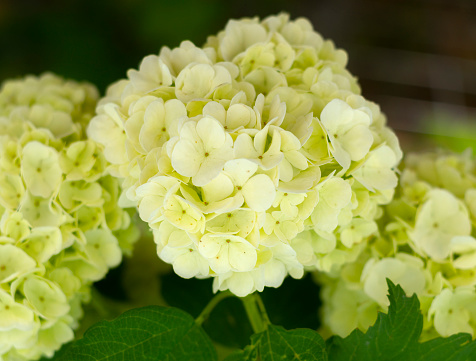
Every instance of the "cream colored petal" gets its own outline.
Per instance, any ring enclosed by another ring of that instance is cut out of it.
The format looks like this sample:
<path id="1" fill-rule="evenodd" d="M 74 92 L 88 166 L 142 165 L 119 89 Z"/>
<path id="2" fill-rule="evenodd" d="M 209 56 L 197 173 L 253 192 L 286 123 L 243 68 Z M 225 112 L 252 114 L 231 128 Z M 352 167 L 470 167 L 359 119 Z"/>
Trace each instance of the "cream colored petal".
<path id="1" fill-rule="evenodd" d="M 202 200 L 207 201 L 208 203 L 220 201 L 230 196 L 233 192 L 234 188 L 234 184 L 226 174 L 220 173 L 219 175 L 209 182 L 202 187 Z"/>
<path id="2" fill-rule="evenodd" d="M 35 267 L 37 263 L 28 255 L 21 249 L 9 244 L 2 244 L 0 247 L 0 283 L 8 282 L 18 277 L 23 274 L 27 273 Z"/>
<path id="3" fill-rule="evenodd" d="M 201 119 L 200 119 L 196 126 L 197 134 L 201 139 L 204 145 L 205 150 L 209 152 L 214 149 L 221 148 L 224 144 L 226 140 L 226 134 L 223 127 L 220 122 L 213 118 L 207 116 Z"/>
<path id="4" fill-rule="evenodd" d="M 23 149 L 22 156 L 22 173 L 27 187 L 33 195 L 40 196 L 47 198 L 55 192 L 59 186 L 62 180 L 62 172 L 59 163 L 58 152 L 54 149 L 36 141 L 28 143 Z"/>
<path id="5" fill-rule="evenodd" d="M 258 174 L 249 179 L 244 185 L 242 191 L 243 196 L 247 205 L 252 209 L 257 212 L 261 212 L 266 210 L 271 207 L 276 195 L 276 190 L 274 185 L 271 179 L 266 175 L 262 174 Z"/>
<path id="6" fill-rule="evenodd" d="M 232 242 L 229 246 L 229 257 L 228 255 L 229 262 L 232 268 L 239 272 L 243 272 L 252 270 L 255 266 L 257 261 L 257 256 L 256 249 L 247 242 Z"/>
<path id="7" fill-rule="evenodd" d="M 231 176 L 232 179 L 235 186 L 242 187 L 256 172 L 258 168 L 257 164 L 246 159 L 235 159 L 229 161 L 225 163 L 224 170 L 227 174 Z"/>
<path id="8" fill-rule="evenodd" d="M 35 276 L 29 276 L 24 282 L 23 287 L 23 291 L 28 302 L 40 315 L 48 319 L 54 319 L 66 315 L 70 308 L 68 303 L 66 297 L 59 287 L 52 282 L 44 278 Z"/>
<path id="9" fill-rule="evenodd" d="M 180 174 L 184 176 L 191 177 L 196 175 L 204 158 L 205 158 L 203 149 L 195 144 L 187 140 L 179 140 L 175 146 L 173 150 L 171 159 L 173 168 Z"/>

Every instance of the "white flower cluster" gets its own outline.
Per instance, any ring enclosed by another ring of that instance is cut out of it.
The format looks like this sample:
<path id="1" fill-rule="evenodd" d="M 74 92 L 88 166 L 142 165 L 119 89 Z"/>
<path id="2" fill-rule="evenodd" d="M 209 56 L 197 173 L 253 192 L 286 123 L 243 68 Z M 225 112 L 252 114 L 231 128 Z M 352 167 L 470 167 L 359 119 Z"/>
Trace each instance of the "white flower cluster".
<path id="1" fill-rule="evenodd" d="M 185 40 L 177 49 L 162 48 L 159 55 L 145 56 L 138 70 L 129 70 L 128 79 L 119 81 L 110 87 L 88 129 L 88 136 L 104 145 L 111 174 L 123 178 L 124 198 L 137 205 L 142 219 L 153 229 L 160 258 L 173 265 L 175 272 L 182 277 L 214 277 L 214 290 L 229 290 L 242 297 L 266 286 L 278 287 L 287 274 L 300 279 L 305 266 L 331 271 L 356 258 L 368 238 L 377 232 L 374 220 L 380 215 L 378 205 L 390 201 L 397 183 L 394 169 L 402 156 L 396 137 L 387 127 L 378 106 L 364 99 L 354 78 L 345 68 L 347 56 L 344 51 L 335 49 L 331 41 L 324 41 L 305 18 L 290 21 L 286 14 L 263 19 L 231 20 L 217 36 L 210 37 L 202 49 Z"/>
<path id="2" fill-rule="evenodd" d="M 71 340 L 82 314 L 82 303 L 88 301 L 91 283 L 104 277 L 110 267 L 119 265 L 123 251 L 130 251 L 135 234 L 128 212 L 118 207 L 119 184 L 113 177 L 104 174 L 106 163 L 99 145 L 90 140 L 85 140 L 85 126 L 93 115 L 98 95 L 94 86 L 64 80 L 51 74 L 4 82 L 0 91 L 0 360 L 30 360 L 52 355 L 62 344 Z"/>
<path id="3" fill-rule="evenodd" d="M 337 279 L 328 278 L 324 280 L 323 298 L 324 302 L 323 317 L 326 330 L 344 337 L 357 327 L 364 330 L 376 320 L 377 312 L 388 307 L 386 278 L 400 284 L 409 296 L 415 292 L 419 298 L 424 318 L 424 332 L 421 339 L 429 339 L 439 335 L 444 337 L 460 332 L 467 332 L 476 336 L 476 162 L 469 150 L 461 155 L 442 151 L 408 155 L 401 178 L 401 183 L 396 197 L 386 208 L 381 224 L 381 237 L 372 242 L 356 262 L 343 267 Z"/>

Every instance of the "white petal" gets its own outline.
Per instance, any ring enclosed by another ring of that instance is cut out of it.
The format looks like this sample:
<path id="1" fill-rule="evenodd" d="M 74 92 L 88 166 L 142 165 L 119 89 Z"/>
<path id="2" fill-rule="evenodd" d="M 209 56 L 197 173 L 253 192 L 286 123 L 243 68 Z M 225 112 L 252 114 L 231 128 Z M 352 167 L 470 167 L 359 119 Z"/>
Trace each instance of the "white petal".
<path id="1" fill-rule="evenodd" d="M 244 297 L 253 292 L 255 288 L 255 281 L 252 275 L 248 272 L 242 272 L 238 273 L 234 273 L 227 281 L 227 285 L 231 292 L 240 297 Z"/>
<path id="2" fill-rule="evenodd" d="M 256 159 L 259 155 L 254 147 L 252 138 L 247 134 L 239 134 L 234 143 L 234 157 L 237 158 Z"/>
<path id="3" fill-rule="evenodd" d="M 209 259 L 210 268 L 216 273 L 219 274 L 223 274 L 228 272 L 231 270 L 231 266 L 229 260 L 229 258 L 228 247 L 224 247 L 222 248 L 221 248 L 219 253 L 214 257 Z"/>
<path id="4" fill-rule="evenodd" d="M 287 192 L 298 193 L 307 192 L 311 188 L 318 183 L 321 177 L 321 172 L 319 166 L 312 166 L 307 169 L 301 172 L 296 176 L 289 182 L 280 182 L 278 187 L 280 191 Z"/>
<path id="5" fill-rule="evenodd" d="M 184 176 L 192 177 L 197 173 L 204 158 L 204 153 L 201 148 L 197 146 L 193 143 L 187 140 L 179 140 L 176 144 L 173 150 L 171 160 L 173 168 L 180 174 Z"/>
<path id="6" fill-rule="evenodd" d="M 340 178 L 331 178 L 322 184 L 319 188 L 319 196 L 320 200 L 324 200 L 329 206 L 335 209 L 341 209 L 351 202 L 352 192 L 350 185 L 344 180 Z"/>
<path id="7" fill-rule="evenodd" d="M 353 161 L 357 161 L 363 158 L 368 152 L 373 142 L 373 136 L 368 127 L 363 125 L 356 125 L 349 131 L 344 134 L 339 136 L 339 141 L 348 153 Z"/>
<path id="8" fill-rule="evenodd" d="M 217 256 L 224 242 L 224 241 L 221 237 L 217 237 L 211 236 L 207 234 L 207 235 L 203 236 L 200 241 L 199 244 L 198 249 L 201 255 L 207 258 L 213 258 Z"/>
<path id="9" fill-rule="evenodd" d="M 257 253 L 253 246 L 248 243 L 244 243 L 232 242 L 229 246 L 229 262 L 232 267 L 238 271 L 248 271 L 252 270 L 255 266 L 257 261 Z"/>
<path id="10" fill-rule="evenodd" d="M 228 173 L 233 179 L 233 183 L 237 186 L 243 186 L 248 179 L 257 171 L 258 165 L 246 159 L 237 159 L 233 160 L 227 161 L 224 167 L 224 171 Z"/>
<path id="11" fill-rule="evenodd" d="M 293 178 L 294 173 L 293 168 L 291 164 L 287 159 L 283 159 L 278 165 L 279 169 L 279 175 L 280 181 L 285 182 L 290 182 Z"/>
<path id="12" fill-rule="evenodd" d="M 222 125 L 224 126 L 226 115 L 226 111 L 222 104 L 212 101 L 206 104 L 203 108 L 202 113 L 205 116 L 209 116 L 216 119 L 221 122 Z"/>
<path id="13" fill-rule="evenodd" d="M 192 181 L 193 185 L 200 187 L 203 187 L 219 175 L 222 170 L 225 163 L 225 160 L 213 157 L 206 157 L 202 163 L 197 173 L 193 176 Z"/>
<path id="14" fill-rule="evenodd" d="M 329 148 L 329 149 L 331 153 L 334 157 L 337 162 L 342 166 L 344 171 L 346 171 L 350 166 L 351 162 L 351 158 L 349 154 L 343 147 L 340 143 L 335 141 L 334 138 L 331 138 L 331 144 Z"/>
<path id="15" fill-rule="evenodd" d="M 199 120 L 196 127 L 197 132 L 198 136 L 203 140 L 204 148 L 208 151 L 222 147 L 225 142 L 226 134 L 223 127 L 220 122 L 213 118 L 207 116 Z"/>
<path id="16" fill-rule="evenodd" d="M 206 184 L 202 186 L 203 196 L 202 200 L 209 202 L 209 203 L 223 200 L 232 194 L 234 189 L 234 185 L 228 176 L 222 173 L 219 174 L 219 175 Z"/>
<path id="17" fill-rule="evenodd" d="M 321 122 L 324 126 L 328 133 L 334 133 L 338 130 L 341 123 L 347 124 L 352 118 L 352 109 L 346 102 L 339 99 L 334 99 L 326 105 L 322 111 L 320 116 Z"/>
<path id="18" fill-rule="evenodd" d="M 276 194 L 276 190 L 274 185 L 271 179 L 267 176 L 263 174 L 259 174 L 252 177 L 243 187 L 242 191 L 245 201 L 250 208 L 258 212 L 264 211 L 270 208 L 275 198 Z"/>
<path id="19" fill-rule="evenodd" d="M 285 155 L 286 159 L 295 167 L 302 170 L 306 169 L 308 166 L 308 161 L 306 157 L 303 154 L 296 150 L 288 152 L 285 153 Z"/>
<path id="20" fill-rule="evenodd" d="M 286 269 L 283 263 L 275 259 L 271 259 L 265 266 L 265 285 L 271 287 L 279 287 L 282 283 L 286 275 Z"/>
<path id="21" fill-rule="evenodd" d="M 188 250 L 176 258 L 173 264 L 174 272 L 180 276 L 184 278 L 191 278 L 198 275 L 202 276 L 206 276 L 208 273 L 208 266 L 206 261 L 195 251 L 190 251 Z"/>
<path id="22" fill-rule="evenodd" d="M 464 254 L 453 261 L 452 265 L 457 269 L 461 269 L 466 270 L 474 269 L 476 266 L 476 252 L 472 252 L 474 253 Z"/>
<path id="23" fill-rule="evenodd" d="M 451 239 L 451 247 L 453 252 L 459 253 L 463 253 L 472 251 L 476 250 L 476 239 L 471 236 L 456 236 Z"/>

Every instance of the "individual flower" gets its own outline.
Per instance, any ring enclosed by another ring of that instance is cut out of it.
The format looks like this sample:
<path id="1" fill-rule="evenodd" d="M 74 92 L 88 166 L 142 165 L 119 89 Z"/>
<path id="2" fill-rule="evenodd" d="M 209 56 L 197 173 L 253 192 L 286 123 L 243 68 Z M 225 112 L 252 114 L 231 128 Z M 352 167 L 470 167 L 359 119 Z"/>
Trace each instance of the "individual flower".
<path id="1" fill-rule="evenodd" d="M 346 69 L 347 54 L 316 33 L 307 19 L 290 20 L 287 14 L 260 19 L 232 20 L 216 35 L 210 37 L 201 49 L 187 40 L 175 49 L 163 48 L 158 55 L 145 56 L 138 70 L 129 70 L 127 78 L 112 85 L 99 105 L 88 129 L 89 137 L 103 145 L 111 174 L 123 178 L 121 204 L 132 203 L 138 207 L 141 218 L 153 229 L 159 257 L 172 264 L 175 272 L 184 277 L 214 277 L 214 291 L 228 289 L 240 296 L 268 287 L 278 287 L 287 275 L 300 279 L 306 267 L 333 271 L 356 259 L 366 244 L 377 232 L 375 221 L 381 214 L 380 206 L 390 201 L 396 184 L 395 168 L 402 157 L 398 142 L 377 105 L 363 98 L 356 80 Z"/>
<path id="2" fill-rule="evenodd" d="M 197 122 L 193 121 L 186 122 L 180 130 L 179 138 L 174 147 L 171 157 L 172 167 L 180 174 L 187 177 L 192 177 L 192 184 L 196 186 L 202 186 L 208 183 L 215 178 L 219 174 L 227 160 L 231 158 L 233 141 L 230 135 L 226 133 L 223 127 L 215 118 L 204 117 Z"/>
<path id="3" fill-rule="evenodd" d="M 448 191 L 439 189 L 433 189 L 427 193 L 423 203 L 419 207 L 415 219 L 415 225 L 413 230 L 409 234 L 412 243 L 416 248 L 436 261 L 442 261 L 449 257 L 452 252 L 452 241 L 459 236 L 470 236 L 472 227 L 467 209 L 464 204 Z"/>
<path id="4" fill-rule="evenodd" d="M 365 293 L 382 306 L 388 306 L 389 302 L 387 296 L 387 290 L 388 288 L 386 280 L 387 278 L 400 285 L 410 297 L 413 293 L 421 294 L 425 289 L 427 278 L 423 270 L 424 264 L 421 259 L 402 253 L 404 254 L 396 254 L 394 258 L 384 258 L 378 261 L 372 258 L 367 262 L 362 271 L 361 280 L 363 284 L 363 289 Z"/>
<path id="5" fill-rule="evenodd" d="M 320 118 L 330 140 L 330 150 L 337 162 L 342 166 L 344 171 L 350 167 L 351 161 L 357 161 L 361 159 L 368 153 L 373 142 L 373 137 L 369 127 L 372 121 L 371 117 L 365 110 L 353 109 L 346 103 L 337 99 L 335 99 L 328 103 L 321 113 Z"/>
<path id="6" fill-rule="evenodd" d="M 441 336 L 445 337 L 462 332 L 469 333 L 474 336 L 475 331 L 473 324 L 476 319 L 476 295 L 474 287 L 460 287 L 453 290 L 447 288 L 437 295 L 433 301 L 429 310 L 429 315 L 434 317 L 434 326 L 436 330 Z"/>
<path id="7" fill-rule="evenodd" d="M 354 289 L 340 278 L 329 280 L 320 280 L 324 285 L 321 291 L 321 297 L 323 304 L 320 312 L 324 326 L 319 332 L 325 336 L 337 335 L 341 337 L 346 337 L 357 328 L 361 330 L 366 330 L 376 322 L 378 312 L 382 310 L 378 304 L 360 289 Z"/>
<path id="8" fill-rule="evenodd" d="M 119 186 L 118 181 L 105 173 L 106 163 L 100 145 L 85 138 L 85 127 L 93 115 L 98 93 L 92 85 L 66 81 L 50 73 L 37 77 L 30 76 L 23 79 L 6 81 L 0 89 L 0 331 L 0 360 L 35 360 L 44 356 L 49 357 L 65 343 L 72 340 L 82 314 L 82 305 L 89 300 L 92 282 L 102 279 L 110 268 L 119 265 L 123 253 L 130 252 L 135 236 L 129 212 L 118 206 Z M 128 239 L 123 239 L 122 234 L 127 234 Z"/>

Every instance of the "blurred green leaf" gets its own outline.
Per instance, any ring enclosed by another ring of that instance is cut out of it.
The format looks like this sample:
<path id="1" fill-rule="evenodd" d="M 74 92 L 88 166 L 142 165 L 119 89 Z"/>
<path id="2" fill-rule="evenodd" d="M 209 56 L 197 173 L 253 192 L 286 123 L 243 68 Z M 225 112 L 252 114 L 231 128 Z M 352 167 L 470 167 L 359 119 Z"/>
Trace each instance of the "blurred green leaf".
<path id="1" fill-rule="evenodd" d="M 129 310 L 113 321 L 101 321 L 90 328 L 85 334 L 83 338 L 67 345 L 54 356 L 53 361 L 92 361 L 100 360 L 117 361 L 121 360 L 134 361 L 151 361 L 162 360 L 187 361 L 191 360 L 202 361 L 213 361 L 217 359 L 216 352 L 209 338 L 203 330 L 190 315 L 183 311 L 175 308 L 154 306 Z"/>

